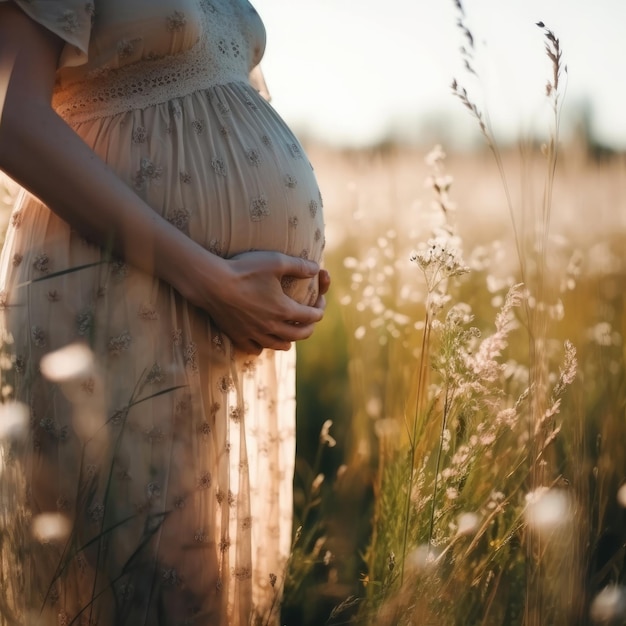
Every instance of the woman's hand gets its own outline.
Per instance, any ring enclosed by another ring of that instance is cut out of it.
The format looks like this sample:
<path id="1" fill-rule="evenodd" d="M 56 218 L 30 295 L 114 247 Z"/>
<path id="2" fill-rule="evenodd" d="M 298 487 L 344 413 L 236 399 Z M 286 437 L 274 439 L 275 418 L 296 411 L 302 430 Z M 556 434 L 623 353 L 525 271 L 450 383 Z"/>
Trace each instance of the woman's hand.
<path id="1" fill-rule="evenodd" d="M 322 319 L 325 305 L 324 295 L 329 285 L 328 272 L 320 271 L 318 265 L 311 261 L 274 252 L 253 250 L 223 261 L 217 275 L 212 270 L 210 275 L 202 272 L 202 268 L 195 264 L 194 269 L 199 271 L 199 276 L 188 277 L 180 289 L 183 296 L 195 305 L 208 312 L 219 329 L 229 337 L 237 348 L 247 353 L 258 354 L 265 348 L 277 350 L 288 350 L 292 342 L 308 338 L 314 330 L 314 325 Z M 308 306 L 297 302 L 284 293 L 280 280 L 286 276 L 298 279 L 311 279 L 320 273 L 320 296 L 314 306 Z"/>
<path id="2" fill-rule="evenodd" d="M 315 307 L 320 309 L 324 311 L 326 307 L 326 302 L 325 295 L 328 291 L 330 287 L 331 281 L 330 275 L 328 271 L 324 269 L 320 269 L 318 276 L 318 282 L 319 286 L 318 297 L 316 302 Z"/>

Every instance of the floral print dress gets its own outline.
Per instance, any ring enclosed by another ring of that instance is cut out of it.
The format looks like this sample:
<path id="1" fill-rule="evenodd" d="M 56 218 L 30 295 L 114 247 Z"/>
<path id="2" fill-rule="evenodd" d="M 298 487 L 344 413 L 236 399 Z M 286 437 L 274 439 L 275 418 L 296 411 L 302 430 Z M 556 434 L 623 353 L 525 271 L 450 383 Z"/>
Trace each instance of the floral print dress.
<path id="1" fill-rule="evenodd" d="M 206 315 L 190 306 L 171 287 L 86 240 L 34 197 L 23 191 L 13 210 L 0 264 L 3 395 L 27 408 L 26 434 L 3 443 L 0 482 L 0 617 L 2 624 L 132 626 L 273 623 L 291 540 L 291 488 L 295 447 L 294 354 L 265 351 L 258 359 L 237 352 Z M 275 250 L 319 261 L 324 243 L 321 198 L 312 169 L 298 141 L 248 79 L 263 54 L 265 34 L 261 20 L 246 0 L 13 0 L 27 15 L 65 40 L 52 105 L 74 130 L 151 208 L 213 253 L 227 257 L 253 249 Z M 313 303 L 317 297 L 316 281 L 285 281 L 284 290 L 300 302 Z"/>

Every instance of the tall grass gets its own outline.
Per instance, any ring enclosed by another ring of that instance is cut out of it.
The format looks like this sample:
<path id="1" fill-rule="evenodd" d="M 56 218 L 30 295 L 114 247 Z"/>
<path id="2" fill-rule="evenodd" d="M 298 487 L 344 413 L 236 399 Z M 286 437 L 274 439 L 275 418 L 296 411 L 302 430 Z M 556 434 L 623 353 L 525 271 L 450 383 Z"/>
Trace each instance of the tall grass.
<path id="1" fill-rule="evenodd" d="M 328 616 L 328 623 L 385 624 L 552 624 L 623 623 L 625 617 L 623 484 L 626 472 L 624 442 L 624 295 L 623 232 L 615 233 L 615 243 L 598 239 L 596 230 L 574 233 L 562 219 L 554 220 L 554 189 L 558 185 L 559 125 L 564 69 L 560 43 L 555 34 L 539 22 L 549 66 L 546 96 L 554 116 L 543 145 L 521 144 L 520 169 L 512 169 L 491 130 L 487 116 L 458 79 L 452 90 L 474 117 L 493 156 L 509 218 L 511 248 L 486 238 L 472 249 L 463 204 L 456 208 L 442 150 L 427 156 L 432 205 L 419 204 L 410 223 L 380 212 L 359 228 L 359 238 L 347 238 L 329 253 L 329 263 L 343 261 L 343 316 L 348 335 L 353 434 L 345 468 L 332 486 L 326 480 L 328 498 L 336 504 L 362 475 L 371 490 L 370 534 L 360 560 L 358 580 L 339 579 L 351 592 Z M 472 54 L 473 38 L 460 14 L 469 77 L 479 76 Z M 353 215 L 364 222 L 364 193 L 355 184 Z M 320 568 L 319 580 L 336 581 L 338 570 Z M 374 169 L 393 155 L 375 155 L 368 166 Z M 388 201 L 392 207 L 397 189 L 390 181 Z M 330 505 L 320 523 L 335 519 Z M 412 266 L 407 251 L 415 247 Z"/>

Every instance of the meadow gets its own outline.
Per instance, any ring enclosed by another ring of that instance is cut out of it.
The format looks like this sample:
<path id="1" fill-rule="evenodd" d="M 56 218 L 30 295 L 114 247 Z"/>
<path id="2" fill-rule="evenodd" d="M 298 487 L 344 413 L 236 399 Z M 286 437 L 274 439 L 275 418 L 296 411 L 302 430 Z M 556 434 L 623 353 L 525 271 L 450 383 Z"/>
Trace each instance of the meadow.
<path id="1" fill-rule="evenodd" d="M 325 262 L 334 279 L 326 317 L 313 339 L 299 347 L 299 460 L 295 485 L 297 534 L 284 604 L 285 624 L 623 624 L 625 615 L 624 564 L 626 487 L 624 348 L 626 158 L 620 154 L 598 157 L 587 145 L 574 141 L 559 147 L 555 171 L 544 146 L 532 143 L 499 150 L 500 169 L 488 149 L 445 155 L 442 147 L 431 151 L 389 145 L 362 151 L 338 151 L 314 145 L 307 146 L 324 192 L 328 242 Z"/>
<path id="2" fill-rule="evenodd" d="M 581 142 L 560 145 L 555 173 L 541 145 L 511 146 L 501 150 L 502 171 L 487 148 L 459 152 L 392 145 L 360 150 L 339 150 L 315 144 L 306 146 L 324 193 L 327 240 L 325 263 L 333 278 L 326 317 L 313 339 L 298 346 L 298 441 L 293 552 L 285 582 L 282 622 L 287 625 L 354 624 L 515 625 L 623 624 L 626 614 L 625 562 L 626 530 L 626 417 L 625 412 L 626 154 L 599 157 Z M 548 223 L 544 207 L 546 180 L 552 183 Z M 16 188 L 6 182 L 3 201 L 7 208 Z M 508 200 L 501 172 L 507 176 Z"/>

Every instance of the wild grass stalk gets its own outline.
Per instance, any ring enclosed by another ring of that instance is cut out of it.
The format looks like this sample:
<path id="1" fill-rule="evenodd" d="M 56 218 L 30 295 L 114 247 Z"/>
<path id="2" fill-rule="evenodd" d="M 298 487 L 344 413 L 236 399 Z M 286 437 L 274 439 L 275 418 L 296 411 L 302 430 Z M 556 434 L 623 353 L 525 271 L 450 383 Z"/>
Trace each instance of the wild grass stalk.
<path id="1" fill-rule="evenodd" d="M 433 169 L 430 180 L 435 197 L 435 204 L 441 209 L 443 216 L 443 224 L 438 238 L 429 241 L 427 250 L 415 253 L 411 259 L 416 262 L 424 276 L 427 294 L 426 298 L 424 328 L 419 352 L 412 423 L 408 423 L 411 468 L 415 468 L 417 446 L 418 426 L 424 415 L 427 398 L 427 387 L 431 356 L 431 341 L 432 327 L 438 313 L 442 308 L 447 295 L 448 279 L 468 273 L 469 269 L 461 259 L 459 251 L 453 246 L 457 243 L 454 227 L 450 219 L 451 205 L 447 194 L 452 180 L 443 174 L 442 163 L 445 155 L 438 146 L 427 158 Z M 432 501 L 427 545 L 430 549 L 433 537 L 435 518 L 435 506 L 439 484 L 437 479 L 440 467 L 443 448 L 444 436 L 448 423 L 451 399 L 446 392 L 441 412 L 440 441 L 437 451 Z M 411 496 L 413 490 L 414 472 L 410 471 L 404 520 L 405 528 L 402 549 L 402 570 L 400 584 L 404 583 L 404 576 L 410 520 Z"/>
<path id="2" fill-rule="evenodd" d="M 498 145 L 488 124 L 483 123 L 483 114 L 470 98 L 467 91 L 455 80 L 452 85 L 453 92 L 474 115 L 494 157 L 502 179 L 516 242 L 521 278 L 528 292 L 524 305 L 524 325 L 528 334 L 529 354 L 529 418 L 528 422 L 529 466 L 528 490 L 532 492 L 551 481 L 558 470 L 548 446 L 554 440 L 559 429 L 549 417 L 551 410 L 549 403 L 549 362 L 547 351 L 550 330 L 549 299 L 553 293 L 547 285 L 551 219 L 554 181 L 558 157 L 561 84 L 561 73 L 567 71 L 562 61 L 562 52 L 559 39 L 541 21 L 536 25 L 543 30 L 546 53 L 551 64 L 552 74 L 546 85 L 546 96 L 550 101 L 553 113 L 553 126 L 547 142 L 542 149 L 546 165 L 542 198 L 538 203 L 532 198 L 522 198 L 520 214 L 513 202 Z M 546 538 L 540 533 L 528 532 L 526 540 L 526 554 L 527 566 L 525 612 L 524 623 L 528 626 L 537 626 L 543 622 L 554 598 L 546 599 L 546 582 L 548 575 L 546 568 Z M 476 74 L 472 64 L 473 37 L 465 25 L 462 7 L 457 3 L 461 16 L 458 24 L 470 45 L 464 53 L 467 69 Z"/>
<path id="3" fill-rule="evenodd" d="M 496 314 L 495 331 L 482 338 L 482 329 L 471 326 L 474 317 L 469 304 L 453 302 L 460 290 L 451 288 L 449 279 L 469 271 L 458 255 L 461 243 L 450 220 L 448 189 L 452 180 L 441 172 L 443 154 L 429 160 L 436 170 L 430 180 L 442 218 L 434 237 L 413 256 L 425 279 L 425 302 L 413 384 L 406 392 L 405 438 L 390 455 L 388 440 L 380 436 L 372 537 L 367 553 L 366 599 L 359 614 L 363 623 L 459 623 L 493 623 L 510 624 L 567 623 L 574 578 L 563 574 L 579 567 L 572 557 L 575 499 L 563 487 L 554 448 L 561 430 L 560 414 L 564 391 L 572 384 L 577 372 L 576 351 L 570 341 L 556 352 L 551 337 L 558 304 L 549 300 L 555 296 L 547 268 L 550 258 L 552 197 L 557 159 L 560 83 L 562 57 L 559 40 L 541 24 L 553 68 L 547 92 L 555 113 L 555 127 L 544 151 L 546 170 L 542 201 L 524 197 L 514 203 L 500 151 L 488 119 L 459 81 L 453 81 L 453 91 L 477 121 L 500 170 L 517 250 L 519 274 L 510 281 L 508 295 L 501 292 L 501 310 Z M 471 76 L 479 77 L 474 64 L 474 37 L 465 24 L 462 4 L 456 0 L 461 15 L 459 26 L 465 41 L 463 63 Z M 508 342 L 513 331 L 527 335 L 527 346 L 518 356 Z M 475 289 L 474 302 L 489 291 L 476 291 L 476 280 L 468 279 Z M 562 351 L 564 361 L 556 373 L 556 360 Z"/>

